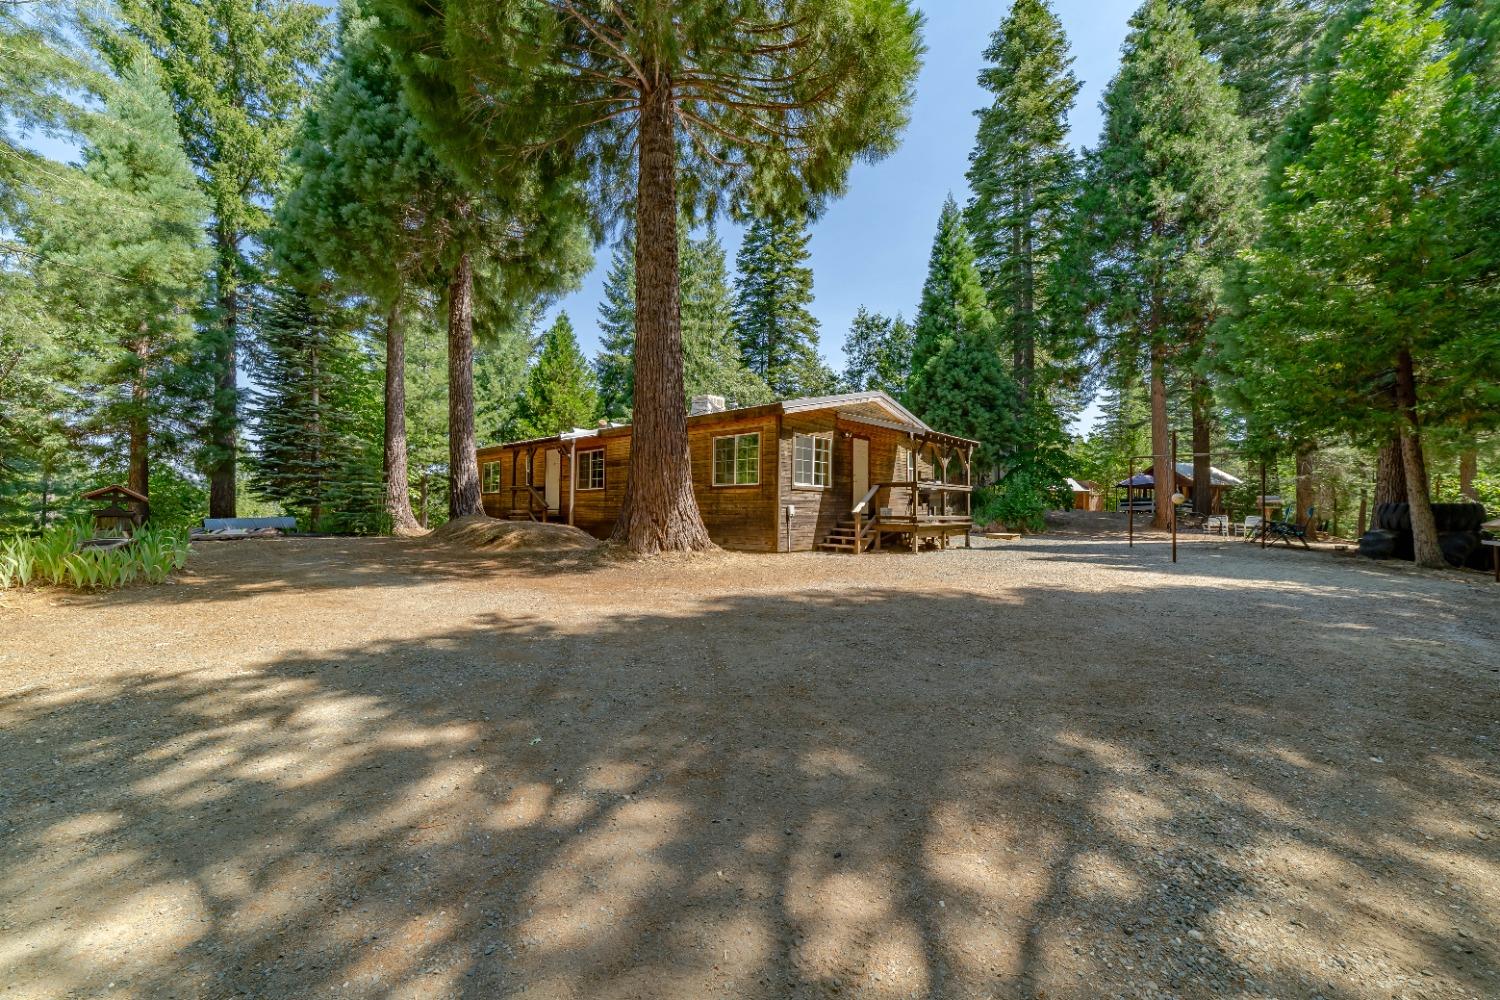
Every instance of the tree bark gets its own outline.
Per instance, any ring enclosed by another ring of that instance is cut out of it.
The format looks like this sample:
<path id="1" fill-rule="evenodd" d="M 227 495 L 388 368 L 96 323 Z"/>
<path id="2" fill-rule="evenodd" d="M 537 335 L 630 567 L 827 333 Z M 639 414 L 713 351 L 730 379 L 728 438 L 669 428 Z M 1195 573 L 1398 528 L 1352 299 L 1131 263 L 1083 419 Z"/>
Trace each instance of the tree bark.
<path id="1" fill-rule="evenodd" d="M 471 255 L 466 251 L 460 257 L 451 275 L 448 294 L 449 438 L 449 517 L 453 518 L 484 513 L 477 460 L 474 401 L 473 360 L 473 268 Z"/>
<path id="2" fill-rule="evenodd" d="M 1460 495 L 1469 502 L 1476 503 L 1480 502 L 1475 483 L 1477 476 L 1477 465 L 1478 459 L 1477 450 L 1473 448 L 1467 448 L 1460 454 Z"/>
<path id="3" fill-rule="evenodd" d="M 1313 473 L 1313 457 L 1316 451 L 1312 447 L 1303 445 L 1295 451 L 1295 472 L 1296 476 L 1295 493 L 1295 511 L 1289 521 L 1298 524 L 1309 518 L 1308 512 L 1315 505 L 1315 495 Z M 1308 525 L 1311 530 L 1310 519 Z"/>
<path id="4" fill-rule="evenodd" d="M 1211 395 L 1207 380 L 1200 375 L 1195 375 L 1192 380 L 1192 424 L 1194 497 L 1193 502 L 1195 514 L 1206 515 L 1218 513 L 1213 507 L 1214 493 L 1212 479 L 1211 448 L 1212 440 Z"/>
<path id="5" fill-rule="evenodd" d="M 1166 368 L 1166 348 L 1156 343 L 1151 350 L 1151 430 L 1155 511 L 1153 523 L 1156 528 L 1165 529 L 1170 527 L 1173 514 L 1172 496 L 1176 488 L 1175 470 L 1171 468 L 1169 421 L 1167 403 Z"/>
<path id="6" fill-rule="evenodd" d="M 210 443 L 216 454 L 209 475 L 210 482 L 209 513 L 213 518 L 232 518 L 236 516 L 237 502 L 236 480 L 238 415 L 237 360 L 237 342 L 239 311 L 238 282 L 238 244 L 231 235 L 220 231 L 216 234 L 219 260 L 218 266 L 220 325 L 217 342 L 214 346 L 214 390 L 210 428 Z"/>
<path id="7" fill-rule="evenodd" d="M 1401 423 L 1400 437 L 1410 509 L 1416 564 L 1430 568 L 1442 568 L 1447 566 L 1440 547 L 1423 455 L 1413 359 L 1409 351 L 1402 350 L 1397 363 L 1397 397 Z"/>
<path id="8" fill-rule="evenodd" d="M 411 509 L 405 407 L 405 341 L 403 325 L 402 295 L 399 290 L 394 296 L 386 317 L 386 358 L 384 404 L 384 470 L 386 489 L 385 504 L 393 535 L 404 536 L 420 534 L 421 530 Z"/>
<path id="9" fill-rule="evenodd" d="M 636 276 L 636 338 L 634 352 L 635 394 L 634 427 L 626 491 L 612 538 L 637 553 L 652 554 L 668 551 L 703 551 L 714 547 L 702 521 L 694 493 L 686 419 L 681 330 L 677 217 L 677 154 L 671 79 L 661 67 L 647 66 L 645 74 L 653 89 L 641 95 L 638 144 L 639 167 L 635 254 Z"/>
<path id="10" fill-rule="evenodd" d="M 135 361 L 131 384 L 132 407 L 129 423 L 129 455 L 128 486 L 143 495 L 149 496 L 149 423 L 147 410 L 150 343 L 143 328 L 132 345 Z"/>
<path id="11" fill-rule="evenodd" d="M 1375 506 L 1385 503 L 1407 503 L 1407 480 L 1399 435 L 1394 437 L 1381 448 L 1378 456 L 1373 501 Z"/>

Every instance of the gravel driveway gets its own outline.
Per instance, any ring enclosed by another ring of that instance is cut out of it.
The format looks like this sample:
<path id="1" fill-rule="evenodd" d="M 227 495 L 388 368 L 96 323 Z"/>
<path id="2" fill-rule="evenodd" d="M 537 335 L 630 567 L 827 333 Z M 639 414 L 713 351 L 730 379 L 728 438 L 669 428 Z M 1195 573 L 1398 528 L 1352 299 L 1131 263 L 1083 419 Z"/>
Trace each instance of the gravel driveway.
<path id="1" fill-rule="evenodd" d="M 203 545 L 178 583 L 95 598 L 44 592 L 0 597 L 0 997 L 681 998 L 1500 997 L 1500 588 L 1480 574 L 1433 574 L 1196 537 L 1173 568 L 1159 539 L 1128 548 L 1106 518 L 1088 530 L 917 556 L 717 556 L 622 565 L 595 554 L 483 554 L 423 541 L 282 540 Z"/>

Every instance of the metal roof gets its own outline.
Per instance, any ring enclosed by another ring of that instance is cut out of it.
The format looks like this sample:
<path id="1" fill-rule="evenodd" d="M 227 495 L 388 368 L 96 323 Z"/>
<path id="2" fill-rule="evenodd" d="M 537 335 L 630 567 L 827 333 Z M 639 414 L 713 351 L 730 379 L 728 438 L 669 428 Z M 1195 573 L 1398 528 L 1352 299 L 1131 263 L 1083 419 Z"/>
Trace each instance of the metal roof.
<path id="1" fill-rule="evenodd" d="M 784 412 L 790 413 L 842 407 L 852 404 L 865 403 L 875 403 L 903 421 L 930 433 L 933 429 L 909 410 L 884 391 L 874 390 L 861 392 L 813 397 L 807 397 L 783 401 L 781 405 Z"/>
<path id="2" fill-rule="evenodd" d="M 1152 471 L 1148 470 L 1117 483 L 1117 488 L 1146 488 L 1154 486 L 1154 477 Z M 1217 468 L 1210 466 L 1210 485 L 1225 487 L 1243 485 L 1242 480 Z M 1178 476 L 1192 482 L 1194 468 L 1192 463 L 1178 463 L 1176 467 Z"/>

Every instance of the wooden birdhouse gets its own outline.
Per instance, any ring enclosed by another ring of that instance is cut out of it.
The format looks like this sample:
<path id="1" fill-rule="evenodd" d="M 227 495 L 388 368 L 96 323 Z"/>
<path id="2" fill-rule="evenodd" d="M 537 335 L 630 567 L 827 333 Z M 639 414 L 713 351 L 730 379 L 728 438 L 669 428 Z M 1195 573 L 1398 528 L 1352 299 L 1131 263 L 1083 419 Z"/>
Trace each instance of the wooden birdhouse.
<path id="1" fill-rule="evenodd" d="M 144 524 L 149 515 L 149 500 L 146 496 L 124 485 L 112 484 L 81 494 L 84 500 L 101 502 L 106 505 L 93 510 L 96 537 L 130 536 Z"/>

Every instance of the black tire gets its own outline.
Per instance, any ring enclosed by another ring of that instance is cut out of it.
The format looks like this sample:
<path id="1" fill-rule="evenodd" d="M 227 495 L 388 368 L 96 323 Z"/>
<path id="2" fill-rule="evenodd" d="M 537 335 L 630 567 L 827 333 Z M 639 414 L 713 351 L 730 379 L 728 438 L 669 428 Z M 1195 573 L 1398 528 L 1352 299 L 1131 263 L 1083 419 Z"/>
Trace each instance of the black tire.
<path id="1" fill-rule="evenodd" d="M 1476 532 L 1440 532 L 1438 538 L 1439 546 L 1446 561 L 1452 566 L 1456 568 L 1465 566 L 1474 549 L 1479 547 L 1479 538 Z"/>
<path id="2" fill-rule="evenodd" d="M 1433 504 L 1434 515 L 1439 532 L 1477 532 L 1486 519 L 1485 509 L 1480 504 L 1466 503 L 1458 504 Z"/>
<path id="3" fill-rule="evenodd" d="M 1409 504 L 1403 503 L 1383 503 L 1377 507 L 1376 527 L 1380 529 L 1398 532 L 1408 532 L 1412 530 L 1410 510 Z"/>
<path id="4" fill-rule="evenodd" d="M 1395 557 L 1398 537 L 1396 532 L 1380 529 L 1376 529 L 1368 532 L 1358 540 L 1358 552 L 1361 557 L 1379 560 L 1389 559 Z"/>

